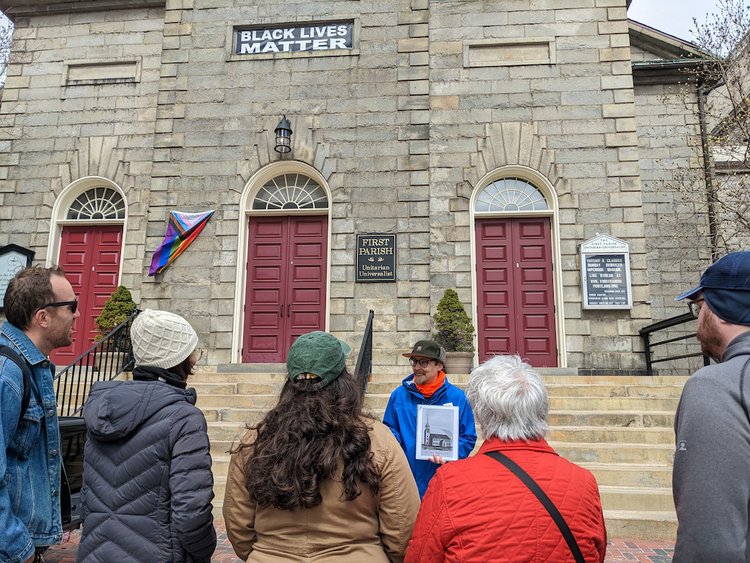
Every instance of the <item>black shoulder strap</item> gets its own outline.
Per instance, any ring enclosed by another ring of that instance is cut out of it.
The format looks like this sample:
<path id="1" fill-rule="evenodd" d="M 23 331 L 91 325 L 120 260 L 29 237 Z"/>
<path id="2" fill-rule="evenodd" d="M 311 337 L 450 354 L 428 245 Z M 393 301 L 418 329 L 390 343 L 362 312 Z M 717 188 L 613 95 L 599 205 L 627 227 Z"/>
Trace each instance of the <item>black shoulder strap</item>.
<path id="1" fill-rule="evenodd" d="M 503 454 L 497 451 L 492 451 L 484 453 L 502 464 L 521 480 L 534 494 L 545 508 L 558 526 L 576 562 L 577 563 L 585 563 L 582 553 L 569 527 L 561 514 L 554 504 L 534 480 L 519 466 L 512 460 Z"/>
<path id="2" fill-rule="evenodd" d="M 2 345 L 4 346 L 0 346 L 0 355 L 5 356 L 18 366 L 21 370 L 23 375 L 23 386 L 21 406 L 19 417 L 19 425 L 23 418 L 30 402 L 31 382 L 31 374 L 28 364 L 25 359 L 20 357 L 12 348 Z"/>

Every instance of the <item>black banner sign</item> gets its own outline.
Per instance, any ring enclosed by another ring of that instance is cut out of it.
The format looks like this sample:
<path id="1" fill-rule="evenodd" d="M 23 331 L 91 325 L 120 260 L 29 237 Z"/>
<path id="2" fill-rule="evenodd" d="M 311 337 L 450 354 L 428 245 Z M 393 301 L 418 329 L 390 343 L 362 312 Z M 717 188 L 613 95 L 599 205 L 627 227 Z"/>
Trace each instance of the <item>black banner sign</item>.
<path id="1" fill-rule="evenodd" d="M 353 22 L 343 22 L 325 23 L 302 25 L 284 25 L 272 27 L 236 29 L 235 54 L 240 55 L 270 54 L 279 53 L 352 49 L 352 32 Z"/>
<path id="2" fill-rule="evenodd" d="M 396 234 L 358 234 L 356 249 L 356 282 L 389 282 L 396 281 Z"/>

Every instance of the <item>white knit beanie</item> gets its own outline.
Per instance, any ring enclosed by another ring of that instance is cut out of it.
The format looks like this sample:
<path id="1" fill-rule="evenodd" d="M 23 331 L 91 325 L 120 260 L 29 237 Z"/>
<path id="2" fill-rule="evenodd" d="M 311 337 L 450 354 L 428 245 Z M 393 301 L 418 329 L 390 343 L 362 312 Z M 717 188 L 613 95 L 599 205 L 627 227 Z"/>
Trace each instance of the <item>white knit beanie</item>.
<path id="1" fill-rule="evenodd" d="M 131 337 L 136 365 L 141 366 L 153 366 L 167 369 L 177 366 L 195 350 L 198 342 L 197 334 L 188 322 L 179 315 L 165 311 L 146 309 L 137 316 L 131 327 Z"/>

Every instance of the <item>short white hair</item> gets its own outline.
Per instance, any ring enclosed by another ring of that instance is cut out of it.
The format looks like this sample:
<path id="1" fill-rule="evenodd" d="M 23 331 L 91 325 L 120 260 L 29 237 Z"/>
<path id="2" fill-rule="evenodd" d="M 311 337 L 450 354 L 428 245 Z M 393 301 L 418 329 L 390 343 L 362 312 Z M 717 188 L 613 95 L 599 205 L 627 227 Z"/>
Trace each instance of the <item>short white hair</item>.
<path id="1" fill-rule="evenodd" d="M 548 420 L 549 402 L 546 387 L 537 372 L 517 355 L 506 355 L 492 357 L 472 371 L 466 390 L 467 397 L 486 439 L 496 437 L 503 441 L 512 440 L 537 440 L 545 437 L 549 430 Z"/>

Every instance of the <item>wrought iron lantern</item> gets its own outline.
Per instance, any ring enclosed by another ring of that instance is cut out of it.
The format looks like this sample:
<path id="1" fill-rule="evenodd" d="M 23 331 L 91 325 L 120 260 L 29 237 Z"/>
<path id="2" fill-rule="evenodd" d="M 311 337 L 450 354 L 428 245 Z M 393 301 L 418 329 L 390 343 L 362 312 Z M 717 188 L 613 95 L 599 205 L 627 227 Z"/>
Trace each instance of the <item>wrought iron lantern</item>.
<path id="1" fill-rule="evenodd" d="M 291 142 L 291 137 L 293 133 L 290 123 L 284 114 L 282 117 L 274 131 L 276 136 L 275 145 L 274 150 L 282 154 L 288 153 L 292 151 Z"/>

